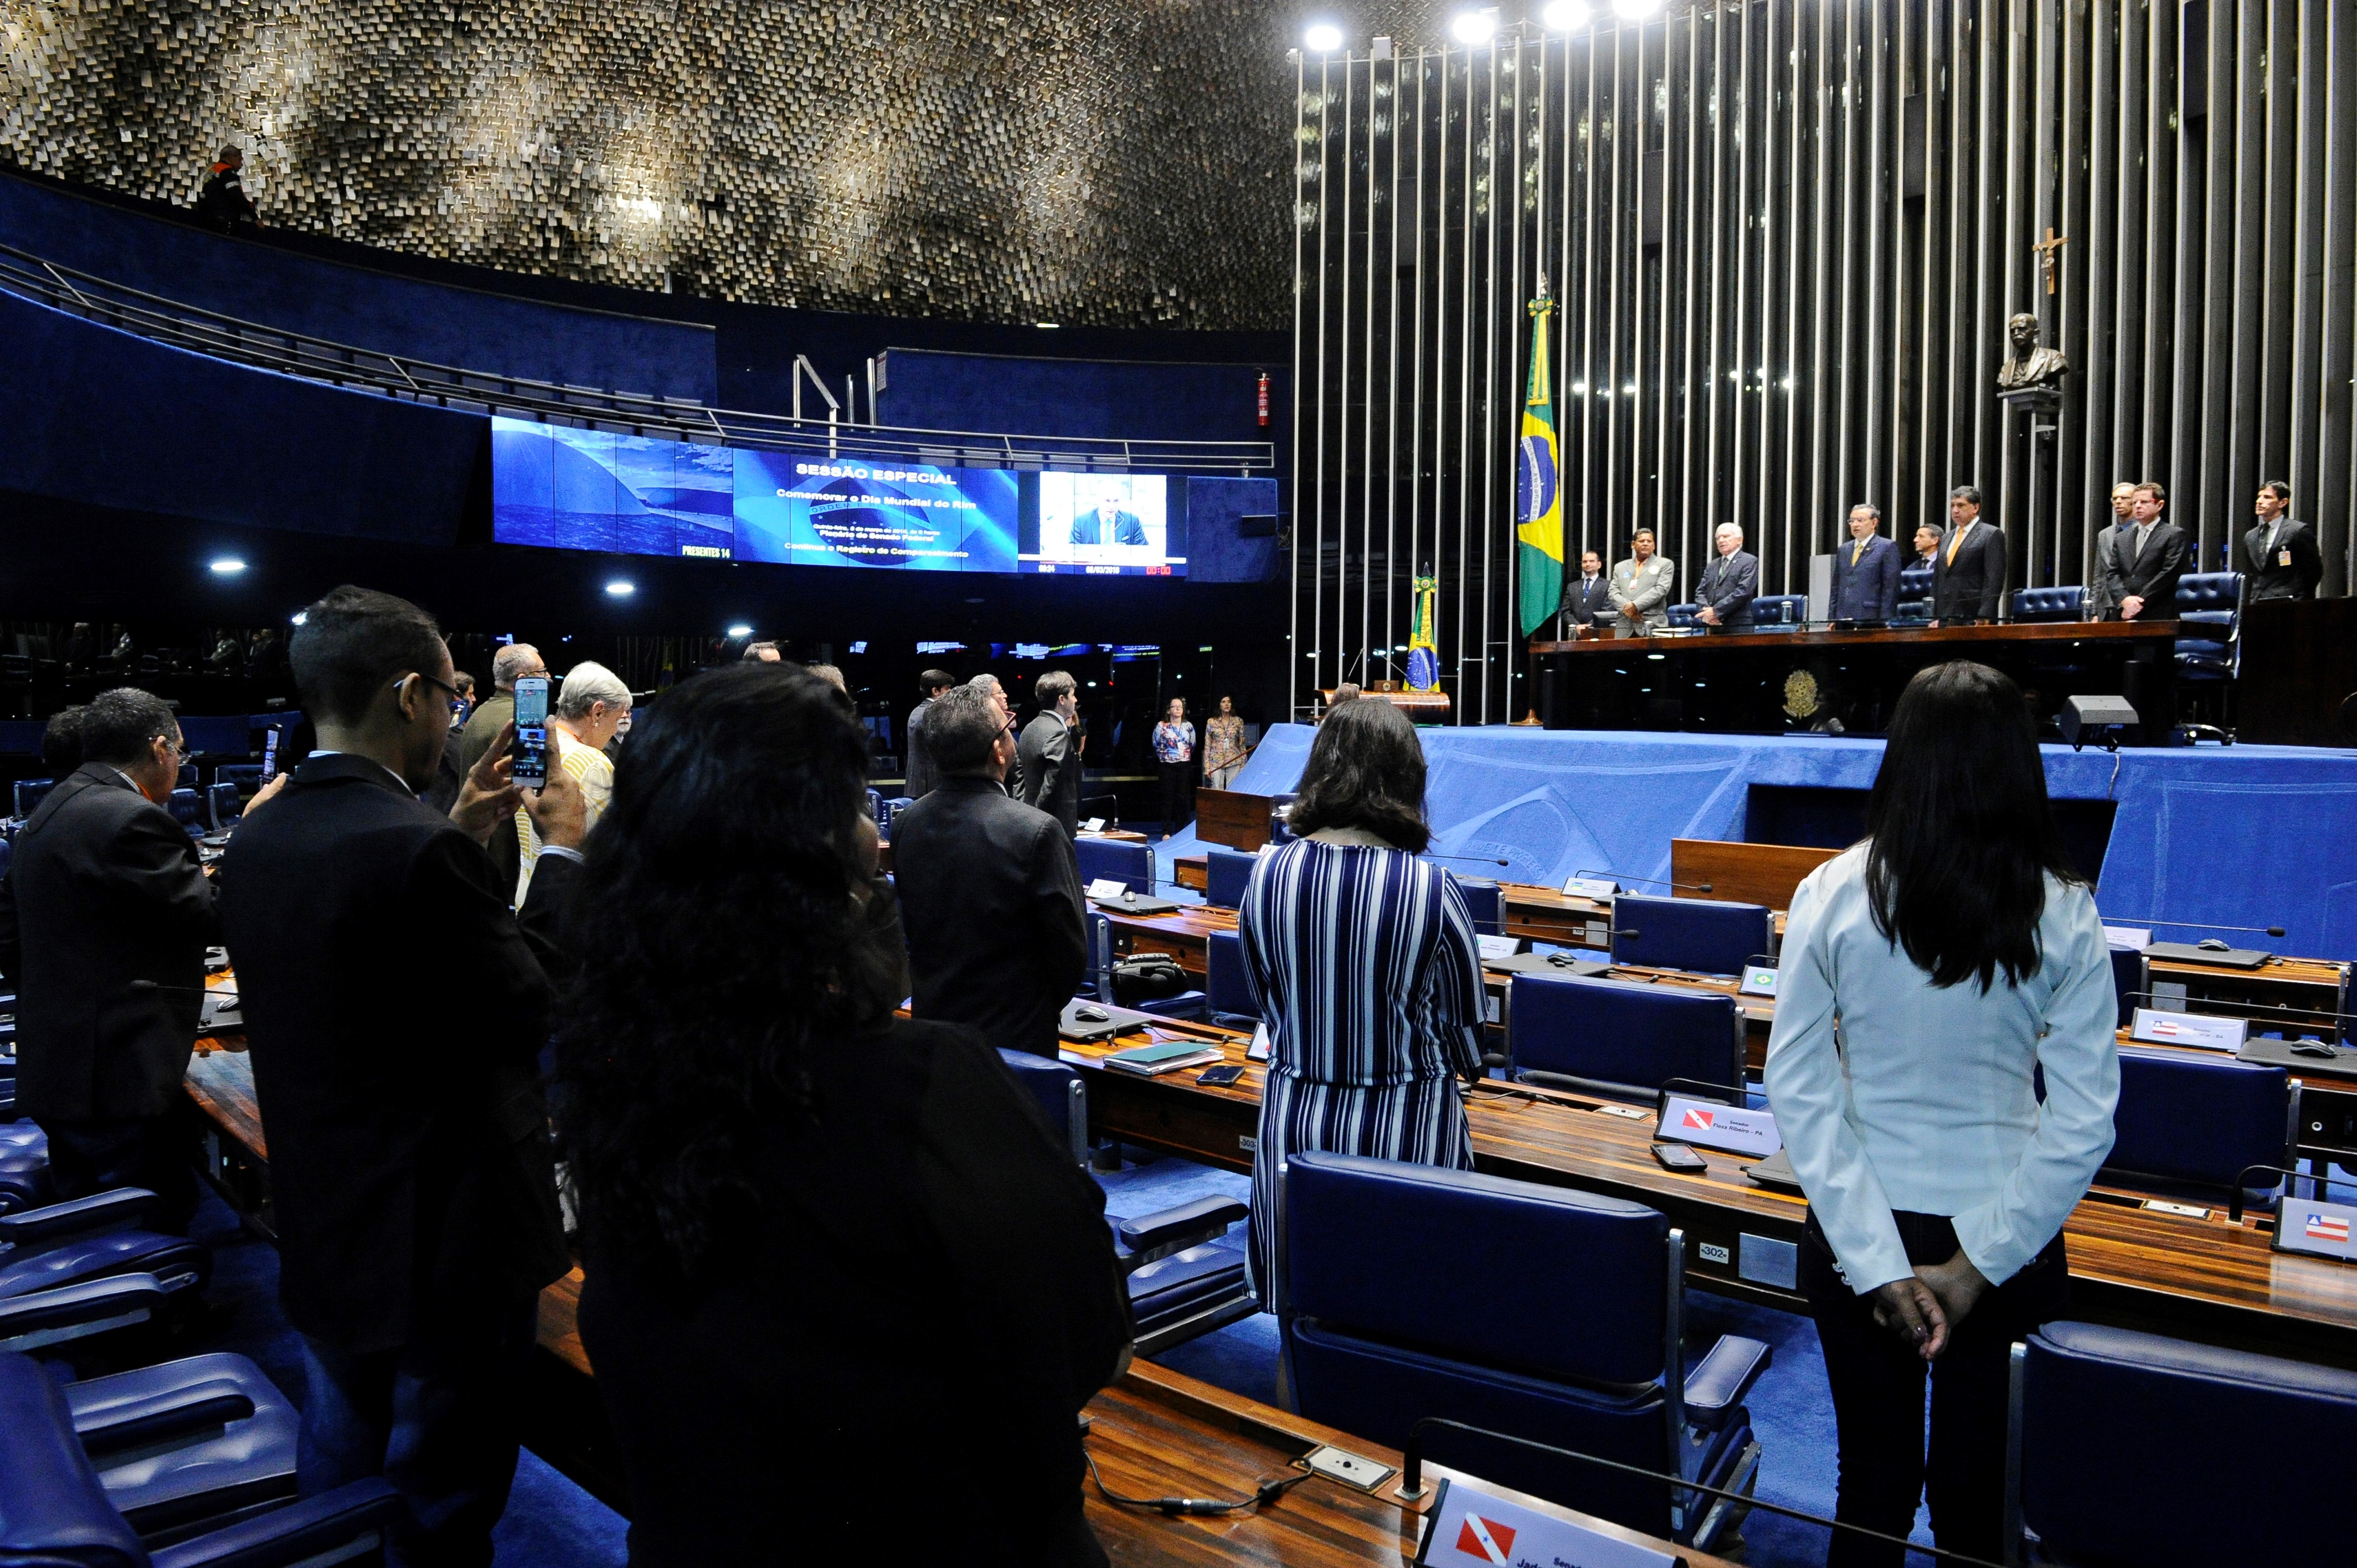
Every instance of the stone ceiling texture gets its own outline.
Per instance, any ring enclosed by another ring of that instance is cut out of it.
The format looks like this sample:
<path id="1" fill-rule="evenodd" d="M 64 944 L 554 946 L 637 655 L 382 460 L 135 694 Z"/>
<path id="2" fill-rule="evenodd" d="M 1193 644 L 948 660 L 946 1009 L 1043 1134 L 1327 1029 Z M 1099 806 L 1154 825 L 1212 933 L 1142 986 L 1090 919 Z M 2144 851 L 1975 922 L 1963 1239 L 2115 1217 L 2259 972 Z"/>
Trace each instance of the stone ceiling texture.
<path id="1" fill-rule="evenodd" d="M 232 141 L 247 148 L 247 185 L 269 222 L 435 257 L 594 281 L 781 305 L 986 320 L 1203 328 L 1281 328 L 1289 324 L 1292 43 L 1302 13 L 1282 0 L 935 0 L 930 4 L 611 0 L 0 0 L 0 157 L 51 175 L 187 204 L 216 148 Z"/>

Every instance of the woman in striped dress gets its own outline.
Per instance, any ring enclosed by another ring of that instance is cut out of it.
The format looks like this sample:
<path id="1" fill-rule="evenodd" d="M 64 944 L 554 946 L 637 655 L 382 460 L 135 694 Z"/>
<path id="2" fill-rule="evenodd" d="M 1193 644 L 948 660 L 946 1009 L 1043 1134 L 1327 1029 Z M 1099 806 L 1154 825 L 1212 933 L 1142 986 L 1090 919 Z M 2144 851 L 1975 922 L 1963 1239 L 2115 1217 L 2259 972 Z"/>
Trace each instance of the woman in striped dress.
<path id="1" fill-rule="evenodd" d="M 1455 1079 L 1479 1075 L 1481 986 L 1474 928 L 1458 889 L 1441 867 L 1416 858 L 1430 838 L 1422 812 L 1426 771 L 1420 741 L 1408 719 L 1387 701 L 1361 701 L 1331 710 L 1319 728 L 1288 819 L 1298 839 L 1261 857 L 1240 908 L 1241 946 L 1249 981 L 1272 1045 L 1254 1158 L 1251 1261 L 1263 1304 L 1270 1305 L 1280 1165 L 1297 1151 L 1321 1150 L 1458 1168 L 1472 1167 L 1467 1123 Z"/>

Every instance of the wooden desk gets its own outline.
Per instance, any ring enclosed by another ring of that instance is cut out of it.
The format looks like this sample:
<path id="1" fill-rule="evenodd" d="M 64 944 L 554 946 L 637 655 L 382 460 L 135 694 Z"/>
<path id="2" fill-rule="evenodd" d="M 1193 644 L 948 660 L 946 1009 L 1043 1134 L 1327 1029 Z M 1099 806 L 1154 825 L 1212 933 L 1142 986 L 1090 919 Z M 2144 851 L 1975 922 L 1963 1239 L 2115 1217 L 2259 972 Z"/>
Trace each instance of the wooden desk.
<path id="1" fill-rule="evenodd" d="M 1171 914 L 1146 916 L 1124 914 L 1092 904 L 1090 909 L 1106 915 L 1114 928 L 1118 950 L 1125 952 L 1157 951 L 1170 954 L 1189 975 L 1200 978 L 1208 972 L 1208 938 L 1215 932 L 1237 930 L 1237 911 L 1212 906 L 1184 906 Z"/>
<path id="2" fill-rule="evenodd" d="M 1530 644 L 1543 722 L 1550 728 L 1653 729 L 1776 734 L 1836 718 L 1852 733 L 1879 733 L 1907 681 L 1923 667 L 1963 657 L 1991 663 L 2022 683 L 2041 718 L 2051 717 L 2070 693 L 2126 693 L 2152 724 L 2174 724 L 2173 622 L 2064 622 L 1867 630 L 1761 631 L 1673 638 L 1589 639 Z M 2132 691 L 2126 671 L 2137 665 Z"/>
<path id="3" fill-rule="evenodd" d="M 1760 904 L 1780 913 L 1788 909 L 1800 881 L 1842 851 L 1811 847 L 1673 838 L 1671 881 L 1684 885 L 1680 893 L 1714 900 Z M 1706 894 L 1694 891 L 1706 884 L 1713 889 Z"/>
<path id="4" fill-rule="evenodd" d="M 1275 804 L 1272 796 L 1245 792 L 1200 789 L 1195 794 L 1197 837 L 1206 843 L 1214 843 L 1248 853 L 1256 851 L 1271 838 L 1271 815 Z"/>
<path id="5" fill-rule="evenodd" d="M 2357 1266 L 2269 1251 L 2272 1218 L 2254 1215 L 2230 1225 L 2221 1209 L 2196 1220 L 2145 1209 L 2137 1194 L 2100 1190 L 2082 1202 L 2066 1227 L 2073 1284 L 2072 1314 L 2198 1339 L 2357 1368 Z M 1690 1176 L 1666 1171 L 1651 1157 L 1652 1117 L 1628 1117 L 1593 1098 L 1491 1082 L 1476 1090 L 1467 1109 L 1477 1167 L 1487 1174 L 1620 1196 L 1658 1208 L 1686 1231 L 1688 1279 L 1697 1287 L 1796 1312 L 1807 1310 L 1797 1291 L 1744 1277 L 1744 1237 L 1797 1245 L 1807 1209 L 1802 1199 L 1752 1185 L 1741 1173 L 1749 1161 L 1706 1150 L 1706 1172 Z M 1249 1171 L 1256 1141 L 1263 1069 L 1254 1063 L 1232 1088 L 1200 1087 L 1192 1069 L 1151 1079 L 1104 1070 L 1095 1058 L 1140 1038 L 1129 1036 L 1105 1046 L 1064 1045 L 1061 1057 L 1087 1079 L 1092 1131 L 1235 1170 Z M 1211 1039 L 1231 1062 L 1245 1062 L 1245 1036 L 1203 1026 L 1173 1023 L 1151 1028 L 1147 1039 Z"/>

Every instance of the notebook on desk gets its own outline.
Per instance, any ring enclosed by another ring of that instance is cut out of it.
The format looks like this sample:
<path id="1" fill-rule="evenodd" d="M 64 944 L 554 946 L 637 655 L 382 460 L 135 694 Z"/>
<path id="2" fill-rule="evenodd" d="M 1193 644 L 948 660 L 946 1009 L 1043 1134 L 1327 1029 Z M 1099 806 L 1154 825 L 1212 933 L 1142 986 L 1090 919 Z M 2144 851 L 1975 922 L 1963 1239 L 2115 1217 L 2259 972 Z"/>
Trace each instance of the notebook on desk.
<path id="1" fill-rule="evenodd" d="M 2264 950 L 2220 946 L 2208 948 L 2199 943 L 2155 942 L 2144 950 L 2146 958 L 2236 969 L 2255 970 L 2264 966 L 2275 955 Z"/>
<path id="2" fill-rule="evenodd" d="M 1803 1192 L 1795 1173 L 1790 1164 L 1786 1149 L 1780 1148 L 1776 1153 L 1744 1168 L 1745 1174 L 1754 1183 L 1773 1190 L 1798 1194 Z"/>
<path id="3" fill-rule="evenodd" d="M 1508 958 L 1489 961 L 1484 967 L 1512 973 L 1524 973 L 1553 978 L 1593 977 L 1607 974 L 1611 967 L 1609 962 L 1572 957 L 1567 952 L 1522 954 Z"/>

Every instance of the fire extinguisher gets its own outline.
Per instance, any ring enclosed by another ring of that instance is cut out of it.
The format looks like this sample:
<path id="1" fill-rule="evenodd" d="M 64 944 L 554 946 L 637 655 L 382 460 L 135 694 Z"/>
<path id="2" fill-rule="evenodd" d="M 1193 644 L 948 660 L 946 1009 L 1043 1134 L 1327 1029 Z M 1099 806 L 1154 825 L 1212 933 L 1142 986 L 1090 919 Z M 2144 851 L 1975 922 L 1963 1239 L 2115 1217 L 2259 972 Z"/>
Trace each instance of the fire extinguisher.
<path id="1" fill-rule="evenodd" d="M 1258 376 L 1257 392 L 1257 424 L 1264 429 L 1267 428 L 1270 422 L 1271 377 L 1265 371 Z"/>

